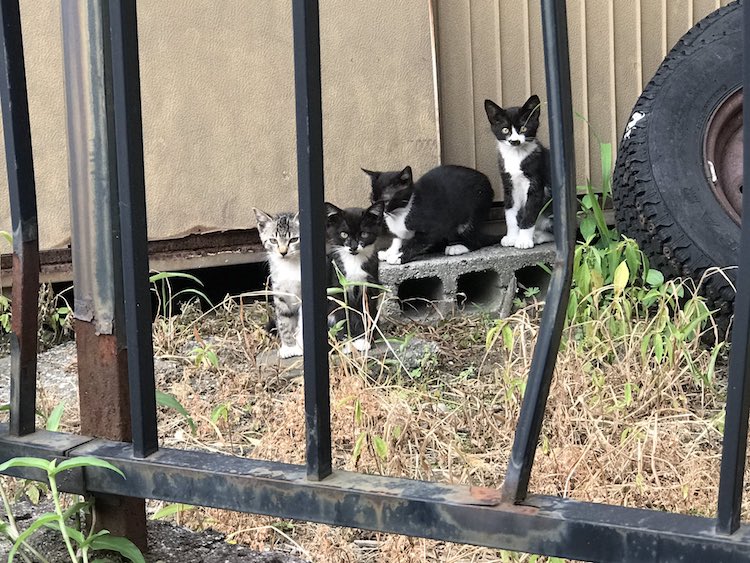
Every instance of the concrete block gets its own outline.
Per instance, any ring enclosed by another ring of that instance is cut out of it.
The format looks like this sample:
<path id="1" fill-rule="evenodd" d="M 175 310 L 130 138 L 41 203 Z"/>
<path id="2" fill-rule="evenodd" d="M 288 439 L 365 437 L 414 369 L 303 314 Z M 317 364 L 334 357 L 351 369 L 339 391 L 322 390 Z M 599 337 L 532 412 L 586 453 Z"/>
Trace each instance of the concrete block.
<path id="1" fill-rule="evenodd" d="M 379 268 L 380 283 L 391 290 L 392 298 L 387 301 L 384 312 L 388 317 L 425 318 L 448 315 L 467 310 L 482 310 L 503 316 L 509 313 L 516 290 L 516 273 L 524 268 L 541 264 L 551 264 L 556 256 L 553 242 L 525 250 L 498 246 L 488 247 L 459 256 L 432 255 L 420 260 L 400 265 L 392 265 L 381 262 Z"/>

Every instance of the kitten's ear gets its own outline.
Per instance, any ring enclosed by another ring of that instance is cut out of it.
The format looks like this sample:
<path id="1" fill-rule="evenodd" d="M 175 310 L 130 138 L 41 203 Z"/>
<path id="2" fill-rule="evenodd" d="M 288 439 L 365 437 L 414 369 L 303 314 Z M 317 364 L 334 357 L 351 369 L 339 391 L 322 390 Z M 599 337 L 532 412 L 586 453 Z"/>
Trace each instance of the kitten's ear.
<path id="1" fill-rule="evenodd" d="M 366 210 L 366 214 L 374 216 L 378 220 L 382 219 L 384 213 L 385 205 L 385 201 L 379 201 L 372 205 Z"/>
<path id="2" fill-rule="evenodd" d="M 492 124 L 498 121 L 501 115 L 504 114 L 504 110 L 490 99 L 486 99 L 484 103 L 486 113 L 490 123 Z"/>
<path id="3" fill-rule="evenodd" d="M 537 114 L 537 118 L 541 113 L 541 103 L 539 97 L 536 95 L 532 95 L 525 103 L 522 108 L 522 113 L 531 115 Z"/>
<path id="4" fill-rule="evenodd" d="M 361 169 L 362 171 L 370 177 L 372 181 L 373 181 L 377 180 L 381 173 L 382 172 L 373 171 L 362 168 Z"/>
<path id="5" fill-rule="evenodd" d="M 326 202 L 325 201 L 326 214 L 327 218 L 329 218 L 340 213 L 341 213 L 342 210 L 336 206 L 330 203 Z"/>
<path id="6" fill-rule="evenodd" d="M 399 180 L 400 182 L 405 184 L 413 182 L 412 181 L 412 170 L 410 166 L 406 166 L 401 172 L 399 175 Z"/>
<path id="7" fill-rule="evenodd" d="M 258 227 L 262 227 L 266 223 L 272 221 L 272 217 L 268 214 L 255 208 L 252 208 L 255 214 Z"/>

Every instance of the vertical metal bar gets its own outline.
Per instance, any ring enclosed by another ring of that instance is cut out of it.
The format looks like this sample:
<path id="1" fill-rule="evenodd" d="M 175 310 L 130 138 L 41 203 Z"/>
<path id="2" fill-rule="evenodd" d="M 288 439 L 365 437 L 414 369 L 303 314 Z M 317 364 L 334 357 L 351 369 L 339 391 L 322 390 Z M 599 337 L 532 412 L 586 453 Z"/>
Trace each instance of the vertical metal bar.
<path id="1" fill-rule="evenodd" d="M 541 0 L 549 120 L 551 159 L 551 179 L 557 256 L 535 349 L 507 472 L 502 491 L 505 501 L 520 502 L 525 498 L 540 432 L 564 322 L 571 284 L 576 230 L 575 163 L 573 139 L 573 118 L 571 96 L 566 9 L 565 0 Z"/>
<path id="2" fill-rule="evenodd" d="M 0 93 L 13 234 L 12 305 L 12 326 L 10 338 L 11 347 L 10 434 L 19 436 L 33 432 L 35 425 L 37 349 L 37 319 L 39 276 L 39 248 L 36 197 L 22 35 L 18 0 L 3 0 L 0 4 L 0 24 L 2 28 L 2 56 L 0 62 Z"/>
<path id="3" fill-rule="evenodd" d="M 727 398 L 717 515 L 717 532 L 731 535 L 739 528 L 748 435 L 748 415 L 750 411 L 750 284 L 744 281 L 737 284 L 737 293 L 734 305 L 734 323 L 732 328 L 730 360 L 728 378 Z M 746 195 L 743 199 L 742 230 L 739 255 L 737 281 L 750 279 L 750 198 Z M 747 47 L 750 36 L 750 10 L 744 9 L 744 84 L 750 84 L 750 51 Z M 750 143 L 745 143 L 743 158 L 745 186 L 750 179 Z M 750 104 L 745 104 L 743 110 L 743 123 L 745 139 L 750 138 Z"/>
<path id="4" fill-rule="evenodd" d="M 308 479 L 321 481 L 332 472 L 329 381 L 326 318 L 326 274 L 323 157 L 318 0 L 293 0 L 293 20 L 299 205 L 301 240 L 301 271 L 302 281 L 305 406 L 307 433 L 306 455 Z"/>
<path id="5" fill-rule="evenodd" d="M 124 306 L 128 358 L 133 450 L 136 457 L 145 457 L 158 450 L 158 438 L 156 412 L 148 254 L 142 126 L 136 0 L 110 0 L 110 30 L 105 30 L 111 42 L 111 62 L 117 175 L 121 236 Z"/>
<path id="6" fill-rule="evenodd" d="M 132 441 L 131 400 L 123 305 L 123 268 L 130 275 L 131 269 L 123 266 L 121 255 L 117 157 L 116 153 L 111 44 L 108 40 L 110 32 L 110 6 L 100 0 L 80 0 L 62 3 L 62 18 L 71 210 L 72 252 L 74 270 L 76 333 L 81 421 L 81 432 L 87 435 L 121 441 Z M 146 545 L 145 500 L 113 495 L 98 495 L 94 509 L 97 527 L 109 529 L 115 535 L 126 536 L 142 548 Z"/>

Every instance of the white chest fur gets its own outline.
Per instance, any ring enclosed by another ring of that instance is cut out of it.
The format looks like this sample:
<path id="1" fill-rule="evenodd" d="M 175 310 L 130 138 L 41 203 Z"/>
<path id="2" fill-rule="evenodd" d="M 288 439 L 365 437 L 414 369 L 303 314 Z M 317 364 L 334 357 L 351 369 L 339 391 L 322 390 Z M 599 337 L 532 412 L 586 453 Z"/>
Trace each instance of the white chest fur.
<path id="1" fill-rule="evenodd" d="M 511 177 L 513 185 L 513 209 L 516 210 L 525 205 L 527 198 L 530 182 L 523 172 L 521 166 L 522 163 L 537 147 L 536 143 L 532 142 L 524 143 L 518 146 L 514 146 L 504 141 L 498 141 L 498 149 L 503 160 L 503 168 Z"/>
<path id="2" fill-rule="evenodd" d="M 374 249 L 374 244 L 362 250 L 355 255 L 351 253 L 347 248 L 340 248 L 336 250 L 337 256 L 343 268 L 343 273 L 349 282 L 364 282 L 368 281 L 368 275 L 363 266 L 370 258 Z"/>
<path id="3" fill-rule="evenodd" d="M 413 199 L 410 199 L 406 207 L 395 210 L 392 212 L 385 214 L 385 219 L 388 229 L 397 237 L 404 239 L 409 239 L 414 236 L 414 232 L 406 228 L 405 221 L 408 214 L 411 209 Z"/>
<path id="4" fill-rule="evenodd" d="M 536 142 L 531 142 L 523 143 L 518 146 L 514 146 L 504 141 L 498 141 L 497 144 L 499 152 L 503 159 L 503 166 L 505 171 L 512 176 L 514 176 L 522 174 L 521 164 L 537 147 Z"/>
<path id="5" fill-rule="evenodd" d="M 286 280 L 292 282 L 301 282 L 300 262 L 297 256 L 293 258 L 270 255 L 269 259 L 272 277 L 277 280 Z"/>

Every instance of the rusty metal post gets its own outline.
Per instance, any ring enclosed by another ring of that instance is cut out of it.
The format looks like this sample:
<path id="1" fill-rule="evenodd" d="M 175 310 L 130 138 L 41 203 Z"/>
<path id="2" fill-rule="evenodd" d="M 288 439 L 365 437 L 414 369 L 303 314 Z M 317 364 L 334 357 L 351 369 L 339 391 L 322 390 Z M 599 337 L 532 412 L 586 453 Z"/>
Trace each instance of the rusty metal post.
<path id="1" fill-rule="evenodd" d="M 108 4 L 99 0 L 81 0 L 62 3 L 62 20 L 67 118 L 72 244 L 75 296 L 75 326 L 77 349 L 81 430 L 83 434 L 119 441 L 131 441 L 130 401 L 124 325 L 122 311 L 122 272 L 120 261 L 119 224 L 111 91 L 108 65 L 109 47 L 103 36 L 109 25 Z M 95 506 L 97 526 L 127 537 L 144 549 L 146 541 L 145 501 L 141 499 L 108 496 L 98 498 Z"/>
<path id="2" fill-rule="evenodd" d="M 2 55 L 0 59 L 0 96 L 2 100 L 3 126 L 13 233 L 12 298 L 11 363 L 10 410 L 10 433 L 16 437 L 34 432 L 35 423 L 39 270 L 39 252 L 36 197 L 21 25 L 18 0 L 0 3 L 0 25 L 2 29 Z"/>

